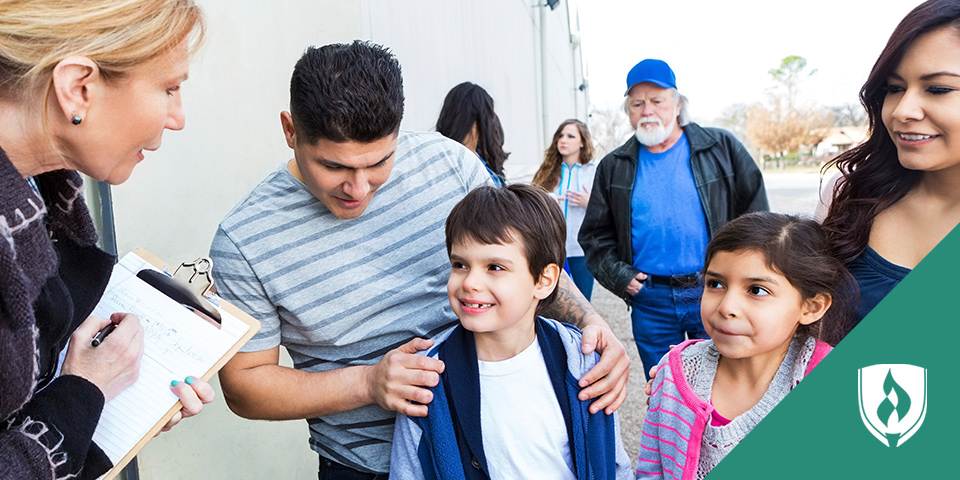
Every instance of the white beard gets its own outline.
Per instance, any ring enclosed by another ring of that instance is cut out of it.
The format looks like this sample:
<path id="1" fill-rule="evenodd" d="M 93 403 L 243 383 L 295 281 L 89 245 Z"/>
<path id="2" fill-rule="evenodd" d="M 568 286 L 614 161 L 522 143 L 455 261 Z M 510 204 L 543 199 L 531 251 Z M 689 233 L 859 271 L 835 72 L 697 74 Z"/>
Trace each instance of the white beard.
<path id="1" fill-rule="evenodd" d="M 663 143 L 668 139 L 674 128 L 675 119 L 673 120 L 665 127 L 659 118 L 653 117 L 645 117 L 638 120 L 635 136 L 642 145 L 649 146 L 654 146 Z M 643 127 L 643 123 L 655 122 L 657 123 L 657 127 L 649 130 Z"/>

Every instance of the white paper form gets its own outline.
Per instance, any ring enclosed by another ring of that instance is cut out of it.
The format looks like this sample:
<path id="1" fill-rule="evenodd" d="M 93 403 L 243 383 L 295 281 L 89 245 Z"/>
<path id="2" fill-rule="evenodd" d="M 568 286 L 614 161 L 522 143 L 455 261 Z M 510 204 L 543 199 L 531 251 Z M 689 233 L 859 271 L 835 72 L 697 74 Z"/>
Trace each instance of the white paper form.
<path id="1" fill-rule="evenodd" d="M 169 388 L 173 380 L 183 381 L 189 375 L 202 376 L 249 330 L 250 326 L 218 307 L 222 320 L 222 328 L 217 328 L 135 276 L 142 269 L 157 269 L 134 253 L 128 253 L 115 267 L 104 295 L 92 314 L 106 319 L 114 312 L 130 312 L 138 316 L 144 329 L 144 351 L 138 380 L 105 405 L 93 438 L 114 464 L 120 461 L 179 400 Z"/>

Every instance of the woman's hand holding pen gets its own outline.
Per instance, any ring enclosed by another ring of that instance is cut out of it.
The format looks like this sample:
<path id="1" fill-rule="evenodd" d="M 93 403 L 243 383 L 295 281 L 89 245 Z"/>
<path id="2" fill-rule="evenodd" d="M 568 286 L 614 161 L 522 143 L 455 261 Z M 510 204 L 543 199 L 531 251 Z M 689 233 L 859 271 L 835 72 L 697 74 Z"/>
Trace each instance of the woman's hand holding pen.
<path id="1" fill-rule="evenodd" d="M 62 367 L 62 374 L 79 376 L 91 382 L 101 390 L 107 402 L 136 381 L 139 376 L 141 360 L 144 348 L 143 329 L 137 316 L 129 313 L 114 313 L 108 320 L 92 316 L 87 318 L 73 334 Z M 112 323 L 117 326 L 97 347 L 91 346 L 91 339 Z"/>
<path id="2" fill-rule="evenodd" d="M 72 336 L 62 368 L 62 375 L 75 375 L 86 379 L 98 387 L 103 392 L 105 400 L 109 401 L 136 381 L 140 372 L 140 365 L 144 347 L 143 329 L 137 316 L 129 313 L 113 313 L 109 320 L 91 316 L 86 319 Z M 215 396 L 213 388 L 199 377 L 189 376 L 182 380 L 174 380 L 171 384 L 172 391 L 179 397 L 183 406 L 160 431 L 168 431 L 183 419 L 200 413 L 204 404 L 211 402 Z M 98 346 L 93 346 L 91 339 L 99 339 Z"/>

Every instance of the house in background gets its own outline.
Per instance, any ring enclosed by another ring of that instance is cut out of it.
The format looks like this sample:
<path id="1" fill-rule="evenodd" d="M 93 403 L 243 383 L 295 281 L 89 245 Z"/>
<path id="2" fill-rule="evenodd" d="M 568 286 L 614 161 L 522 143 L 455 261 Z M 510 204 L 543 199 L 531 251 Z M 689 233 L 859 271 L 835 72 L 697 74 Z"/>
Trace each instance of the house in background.
<path id="1" fill-rule="evenodd" d="M 843 126 L 841 127 L 832 127 L 825 132 L 824 137 L 815 148 L 815 157 L 831 157 L 848 150 L 864 141 L 867 137 L 868 131 L 868 126 Z"/>

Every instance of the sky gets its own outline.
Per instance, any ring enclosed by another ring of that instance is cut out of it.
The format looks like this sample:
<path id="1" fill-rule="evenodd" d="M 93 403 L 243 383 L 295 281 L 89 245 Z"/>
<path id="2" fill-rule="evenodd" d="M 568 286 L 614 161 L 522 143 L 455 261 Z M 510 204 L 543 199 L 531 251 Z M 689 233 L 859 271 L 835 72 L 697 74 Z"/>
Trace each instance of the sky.
<path id="1" fill-rule="evenodd" d="M 660 58 L 670 64 L 676 74 L 678 90 L 689 98 L 692 117 L 702 120 L 715 120 L 727 106 L 737 103 L 751 104 L 765 99 L 765 92 L 772 84 L 768 71 L 779 66 L 785 56 L 796 55 L 808 59 L 808 69 L 817 69 L 800 87 L 800 99 L 809 105 L 831 106 L 858 102 L 858 92 L 891 33 L 902 18 L 923 1 L 915 0 L 567 0 L 579 8 L 581 39 L 591 104 L 598 109 L 620 106 L 623 99 L 626 73 L 643 58 Z"/>

